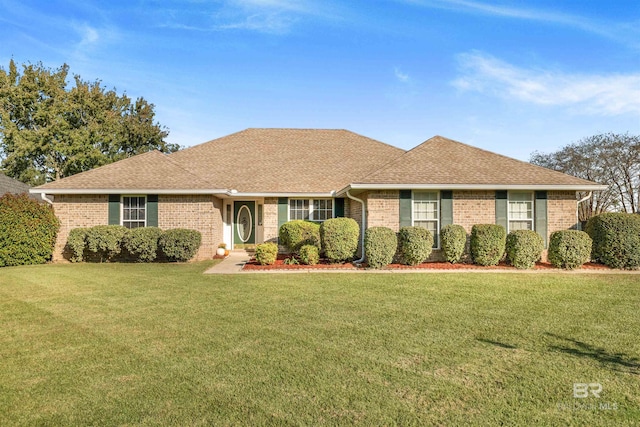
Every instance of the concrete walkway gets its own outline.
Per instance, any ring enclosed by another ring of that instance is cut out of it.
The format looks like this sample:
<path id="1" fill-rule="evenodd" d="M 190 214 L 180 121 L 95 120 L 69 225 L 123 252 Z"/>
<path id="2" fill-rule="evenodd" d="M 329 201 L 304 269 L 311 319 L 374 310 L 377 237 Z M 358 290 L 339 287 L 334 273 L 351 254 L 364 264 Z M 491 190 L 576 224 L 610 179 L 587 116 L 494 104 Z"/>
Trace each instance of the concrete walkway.
<path id="1" fill-rule="evenodd" d="M 589 269 L 564 270 L 560 269 L 527 270 L 509 269 L 400 269 L 381 270 L 359 269 L 303 269 L 247 270 L 243 270 L 244 265 L 250 260 L 252 255 L 242 250 L 232 251 L 229 256 L 214 266 L 206 270 L 204 274 L 270 274 L 285 273 L 289 274 L 304 273 L 359 273 L 378 274 L 431 273 L 500 273 L 555 274 L 640 274 L 640 270 L 631 271 L 627 270 Z"/>
<path id="2" fill-rule="evenodd" d="M 241 273 L 244 265 L 250 260 L 251 256 L 250 254 L 243 250 L 237 251 L 231 251 L 228 257 L 224 259 L 219 263 L 209 269 L 205 271 L 205 274 L 234 274 Z"/>

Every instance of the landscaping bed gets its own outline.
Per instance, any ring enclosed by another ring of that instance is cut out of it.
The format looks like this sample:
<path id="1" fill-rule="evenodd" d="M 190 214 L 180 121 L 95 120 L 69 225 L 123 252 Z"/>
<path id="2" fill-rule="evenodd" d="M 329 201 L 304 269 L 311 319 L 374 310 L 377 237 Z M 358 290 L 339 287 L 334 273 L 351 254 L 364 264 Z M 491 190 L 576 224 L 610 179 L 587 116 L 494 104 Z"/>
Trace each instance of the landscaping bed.
<path id="1" fill-rule="evenodd" d="M 296 264 L 287 264 L 286 260 L 291 259 L 291 255 L 285 255 L 279 254 L 275 263 L 271 265 L 261 265 L 253 258 L 242 268 L 249 271 L 280 270 L 305 270 L 309 269 L 316 270 L 360 270 L 367 269 L 367 263 L 357 266 L 352 263 L 331 263 L 325 259 L 321 259 L 319 264 L 314 265 Z M 504 261 L 495 266 L 484 266 L 468 263 L 455 263 L 431 261 L 412 266 L 397 264 L 391 264 L 379 270 L 416 270 L 414 269 L 434 270 L 518 270 Z M 607 266 L 600 264 L 589 262 L 582 266 L 581 270 L 611 270 Z M 560 270 L 547 262 L 537 262 L 533 270 Z"/>

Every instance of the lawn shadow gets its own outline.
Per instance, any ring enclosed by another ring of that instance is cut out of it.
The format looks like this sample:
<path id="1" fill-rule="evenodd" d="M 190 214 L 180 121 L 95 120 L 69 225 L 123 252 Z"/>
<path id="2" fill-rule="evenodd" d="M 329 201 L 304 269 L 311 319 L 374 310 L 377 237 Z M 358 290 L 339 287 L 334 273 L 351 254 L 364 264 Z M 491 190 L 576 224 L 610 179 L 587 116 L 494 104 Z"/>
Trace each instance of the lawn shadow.
<path id="1" fill-rule="evenodd" d="M 593 359 L 610 368 L 617 371 L 635 374 L 640 374 L 640 358 L 631 356 L 624 353 L 612 353 L 603 348 L 599 347 L 571 338 L 565 337 L 547 332 L 544 334 L 562 342 L 561 344 L 549 345 L 550 350 L 561 352 L 575 356 Z"/>
<path id="2" fill-rule="evenodd" d="M 517 347 L 513 345 L 501 342 L 491 340 L 482 338 L 476 338 L 478 337 L 474 338 L 478 341 L 489 344 L 508 349 L 517 349 Z"/>

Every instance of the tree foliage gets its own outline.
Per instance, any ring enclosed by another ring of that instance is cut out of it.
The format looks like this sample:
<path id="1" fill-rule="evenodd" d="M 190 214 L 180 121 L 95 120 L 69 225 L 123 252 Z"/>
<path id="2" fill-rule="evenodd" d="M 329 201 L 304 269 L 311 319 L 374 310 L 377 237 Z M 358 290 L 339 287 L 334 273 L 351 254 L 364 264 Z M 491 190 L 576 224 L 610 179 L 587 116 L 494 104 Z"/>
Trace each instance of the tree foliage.
<path id="1" fill-rule="evenodd" d="M 168 134 L 167 129 L 154 122 L 154 106 L 141 97 L 133 100 L 124 94 L 119 96 L 115 91 L 104 88 L 99 80 L 89 82 L 76 75 L 69 79 L 69 68 L 66 64 L 56 69 L 45 68 L 42 63 L 23 65 L 22 75 L 12 59 L 7 70 L 0 68 L 0 153 L 3 168 L 6 174 L 21 181 L 34 185 L 65 177 L 140 153 L 157 149 L 164 152 L 175 152 L 179 147 L 164 141 Z M 68 88 L 69 80 L 73 80 L 73 87 Z"/>
<path id="2" fill-rule="evenodd" d="M 580 221 L 586 221 L 591 217 L 610 210 L 619 210 L 631 213 L 640 212 L 639 200 L 640 194 L 640 136 L 621 134 L 606 133 L 585 138 L 576 143 L 570 144 L 555 152 L 546 154 L 537 152 L 532 153 L 530 160 L 531 163 L 566 173 L 581 178 L 601 183 L 610 186 L 607 190 L 594 193 L 591 200 L 580 205 L 579 217 Z M 584 197 L 589 193 L 581 193 L 580 198 Z"/>

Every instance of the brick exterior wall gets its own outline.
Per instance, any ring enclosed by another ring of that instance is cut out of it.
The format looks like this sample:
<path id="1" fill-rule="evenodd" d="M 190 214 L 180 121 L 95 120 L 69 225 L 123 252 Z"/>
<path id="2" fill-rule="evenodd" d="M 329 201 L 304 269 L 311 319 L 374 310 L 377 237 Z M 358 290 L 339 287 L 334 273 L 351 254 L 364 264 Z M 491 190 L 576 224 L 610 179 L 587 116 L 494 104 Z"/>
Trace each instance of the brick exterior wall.
<path id="1" fill-rule="evenodd" d="M 382 226 L 387 227 L 395 231 L 399 231 L 399 190 L 374 190 L 367 193 L 367 227 Z"/>
<path id="2" fill-rule="evenodd" d="M 269 197 L 264 199 L 263 206 L 263 222 L 264 242 L 272 242 L 277 243 L 279 231 L 278 226 L 278 198 Z"/>
<path id="3" fill-rule="evenodd" d="M 548 235 L 555 231 L 576 228 L 577 224 L 576 210 L 577 204 L 576 191 L 549 191 L 547 195 L 548 199 L 547 204 Z"/>
<path id="4" fill-rule="evenodd" d="M 469 234 L 474 224 L 495 224 L 495 191 L 461 191 L 453 191 L 453 222 L 463 226 Z M 366 200 L 367 206 L 367 227 L 378 226 L 388 227 L 395 231 L 399 231 L 399 191 L 389 191 L 375 190 L 357 196 Z M 576 196 L 574 191 L 548 191 L 547 210 L 548 231 L 547 242 L 551 232 L 572 228 L 576 226 Z M 352 206 L 350 210 L 344 210 L 360 223 L 360 211 L 358 203 L 350 202 Z M 442 258 L 440 250 L 434 250 L 429 260 L 438 260 Z M 546 260 L 546 250 L 542 257 Z"/>
<path id="5" fill-rule="evenodd" d="M 202 233 L 202 244 L 194 260 L 210 259 L 215 253 L 218 243 L 222 242 L 223 232 L 221 210 L 222 200 L 210 195 L 160 195 L 158 202 L 158 224 L 161 229 L 180 228 L 186 228 L 198 230 Z M 53 255 L 53 262 L 64 261 L 63 251 L 67 241 L 69 231 L 74 228 L 108 224 L 108 195 L 56 195 L 54 202 L 54 210 L 61 223 Z"/>
<path id="6" fill-rule="evenodd" d="M 55 262 L 64 261 L 63 253 L 70 230 L 74 228 L 89 227 L 108 224 L 108 195 L 56 195 L 54 201 L 54 211 L 61 224 L 54 249 L 52 260 Z"/>
<path id="7" fill-rule="evenodd" d="M 495 217 L 495 191 L 453 191 L 453 223 L 463 226 L 469 234 L 473 225 L 478 224 L 493 224 L 496 222 Z"/>
<path id="8" fill-rule="evenodd" d="M 194 259 L 198 260 L 209 259 L 214 256 L 219 243 L 223 241 L 222 200 L 210 195 L 160 195 L 158 202 L 158 226 L 162 229 L 185 228 L 199 231 L 202 235 L 202 242 L 199 250 Z"/>

